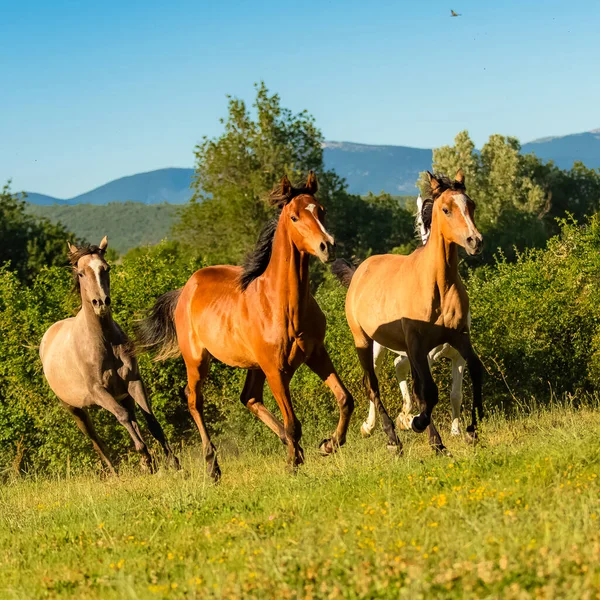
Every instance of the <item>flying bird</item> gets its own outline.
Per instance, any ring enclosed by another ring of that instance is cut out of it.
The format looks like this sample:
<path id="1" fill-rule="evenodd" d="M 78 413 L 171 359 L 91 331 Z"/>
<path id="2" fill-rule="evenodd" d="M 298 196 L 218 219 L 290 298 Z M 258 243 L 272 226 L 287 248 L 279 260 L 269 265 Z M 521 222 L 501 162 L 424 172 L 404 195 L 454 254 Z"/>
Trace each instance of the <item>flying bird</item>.
<path id="1" fill-rule="evenodd" d="M 457 17 L 462 16 L 461 14 L 457 13 L 453 10 L 451 8 L 451 17 Z"/>

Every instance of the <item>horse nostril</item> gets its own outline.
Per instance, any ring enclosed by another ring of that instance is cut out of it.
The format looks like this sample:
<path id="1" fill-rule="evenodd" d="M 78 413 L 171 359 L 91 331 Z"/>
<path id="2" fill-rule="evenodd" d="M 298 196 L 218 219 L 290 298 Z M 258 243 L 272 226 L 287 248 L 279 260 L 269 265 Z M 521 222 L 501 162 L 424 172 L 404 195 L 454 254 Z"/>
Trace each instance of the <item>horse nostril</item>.
<path id="1" fill-rule="evenodd" d="M 111 299 L 108 295 L 105 300 L 105 305 L 108 306 L 111 304 Z"/>
<path id="2" fill-rule="evenodd" d="M 320 250 L 323 252 L 325 252 L 327 248 L 326 244 L 323 242 L 321 242 L 320 246 Z"/>
<path id="3" fill-rule="evenodd" d="M 98 303 L 99 302 L 95 299 L 94 300 L 93 298 L 92 303 L 95 307 Z"/>
<path id="4" fill-rule="evenodd" d="M 471 247 L 473 244 L 473 239 L 472 237 L 468 237 L 466 241 L 467 241 L 467 242 Z"/>

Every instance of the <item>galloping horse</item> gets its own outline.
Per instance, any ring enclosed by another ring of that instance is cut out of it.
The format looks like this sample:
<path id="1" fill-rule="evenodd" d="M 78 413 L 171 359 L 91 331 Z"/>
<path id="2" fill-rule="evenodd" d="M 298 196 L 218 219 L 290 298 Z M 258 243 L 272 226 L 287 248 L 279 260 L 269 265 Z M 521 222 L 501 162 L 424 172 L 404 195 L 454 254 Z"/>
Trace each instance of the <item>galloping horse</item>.
<path id="1" fill-rule="evenodd" d="M 90 438 L 97 453 L 114 475 L 115 471 L 103 444 L 96 432 L 87 411 L 88 406 L 98 405 L 110 411 L 127 430 L 134 442 L 136 450 L 141 454 L 145 467 L 152 470 L 152 460 L 141 435 L 135 414 L 134 403 L 141 409 L 151 433 L 161 445 L 167 458 L 177 467 L 178 463 L 167 442 L 162 429 L 151 409 L 133 350 L 127 337 L 112 317 L 111 310 L 109 267 L 104 257 L 108 242 L 105 235 L 99 246 L 86 246 L 81 248 L 68 244 L 74 280 L 81 297 L 81 308 L 76 316 L 55 323 L 45 333 L 40 344 L 40 353 L 44 374 L 51 388 L 67 410 L 71 413 L 81 431 Z"/>
<path id="2" fill-rule="evenodd" d="M 472 348 L 468 325 L 469 303 L 467 293 L 458 273 L 458 246 L 462 246 L 471 255 L 481 252 L 483 240 L 474 223 L 474 202 L 467 196 L 463 172 L 459 169 L 454 180 L 428 173 L 428 196 L 433 200 L 431 230 L 427 244 L 408 255 L 373 255 L 354 269 L 342 261 L 334 262 L 334 272 L 349 288 L 346 300 L 346 314 L 366 381 L 370 400 L 378 410 L 391 448 L 401 447 L 393 424 L 380 398 L 379 387 L 373 364 L 373 342 L 395 351 L 407 352 L 413 377 L 413 392 L 422 412 L 411 420 L 410 425 L 418 434 L 428 429 L 430 444 L 439 452 L 446 451 L 438 432 L 431 421 L 432 411 L 438 401 L 438 391 L 430 371 L 428 354 L 432 348 L 447 343 L 458 350 L 467 361 L 473 385 L 473 399 L 472 420 L 466 432 L 476 438 L 477 413 L 482 418 L 482 401 L 481 394 L 482 364 Z"/>
<path id="3" fill-rule="evenodd" d="M 407 381 L 410 364 L 407 353 L 400 351 L 392 351 L 374 341 L 373 348 L 373 360 L 375 373 L 378 379 L 386 357 L 390 351 L 397 355 L 394 361 L 395 372 L 403 399 L 402 409 L 396 420 L 397 428 L 406 429 L 410 426 L 410 416 L 412 409 L 412 400 L 408 387 Z M 442 358 L 448 358 L 452 364 L 452 386 L 450 394 L 452 417 L 451 434 L 456 436 L 461 434 L 460 413 L 462 402 L 462 386 L 464 370 L 466 362 L 459 352 L 447 343 L 432 349 L 428 355 L 430 366 Z M 417 212 L 415 222 L 415 230 L 424 246 L 427 242 L 431 231 L 431 224 L 433 200 L 428 198 L 424 201 L 420 195 L 417 199 Z M 365 437 L 370 436 L 376 424 L 377 416 L 377 411 L 373 402 L 370 402 L 369 411 L 367 419 L 361 426 L 361 434 Z M 470 313 L 467 325 L 470 330 Z"/>
<path id="4" fill-rule="evenodd" d="M 323 453 L 328 454 L 344 443 L 354 401 L 338 376 L 324 345 L 326 323 L 324 315 L 309 290 L 309 258 L 312 254 L 325 263 L 329 257 L 329 247 L 335 241 L 322 224 L 324 209 L 315 198 L 318 186 L 315 174 L 311 172 L 304 187 L 294 189 L 286 176 L 271 196 L 271 202 L 281 207 L 281 215 L 267 224 L 260 235 L 255 251 L 248 257 L 244 266 L 210 266 L 195 272 L 182 289 L 167 293 L 158 299 L 150 316 L 139 324 L 136 334 L 140 348 L 160 349 L 159 360 L 182 353 L 187 371 L 188 406 L 201 435 L 208 473 L 216 480 L 221 476 L 215 449 L 204 423 L 202 386 L 208 374 L 210 358 L 214 357 L 227 365 L 249 370 L 241 397 L 242 403 L 280 437 L 288 449 L 288 461 L 292 468 L 303 463 L 303 450 L 300 445 L 301 425 L 294 413 L 290 393 L 290 382 L 296 370 L 303 362 L 320 377 L 336 396 L 340 411 L 339 423 L 333 436 L 319 445 Z M 282 423 L 263 405 L 263 390 L 266 378 L 284 418 Z"/>

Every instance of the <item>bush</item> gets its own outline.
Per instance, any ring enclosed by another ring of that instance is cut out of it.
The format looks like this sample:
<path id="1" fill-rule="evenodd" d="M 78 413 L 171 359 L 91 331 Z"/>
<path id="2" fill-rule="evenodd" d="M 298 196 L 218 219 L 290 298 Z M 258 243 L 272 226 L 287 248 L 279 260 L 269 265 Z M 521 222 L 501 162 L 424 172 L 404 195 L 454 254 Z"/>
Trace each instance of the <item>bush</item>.
<path id="1" fill-rule="evenodd" d="M 594 217 L 583 227 L 571 221 L 562 222 L 561 235 L 550 240 L 545 250 L 532 250 L 519 255 L 513 264 L 501 258 L 496 265 L 472 271 L 468 283 L 473 320 L 472 331 L 474 343 L 490 375 L 484 379 L 484 402 L 505 407 L 549 398 L 551 394 L 595 392 L 600 389 L 600 293 L 595 278 L 600 269 L 600 218 Z M 0 465 L 8 465 L 25 450 L 22 468 L 34 465 L 37 470 L 62 471 L 68 463 L 73 470 L 100 464 L 93 452 L 43 380 L 37 347 L 44 332 L 52 323 L 75 313 L 79 301 L 71 292 L 71 275 L 66 268 L 53 267 L 42 270 L 29 288 L 7 269 L 0 269 L 0 400 Z M 181 287 L 201 262 L 183 257 L 177 245 L 162 244 L 152 249 L 130 253 L 112 269 L 111 279 L 115 320 L 129 333 L 134 319 L 141 316 L 160 294 Z M 279 451 L 280 441 L 238 402 L 246 373 L 213 361 L 205 392 L 208 427 L 230 451 L 246 445 Z M 189 416 L 183 392 L 186 382 L 184 364 L 180 358 L 156 364 L 143 354 L 139 362 L 155 411 L 172 443 L 199 443 L 197 431 Z M 326 272 L 315 295 L 328 320 L 326 344 L 339 375 L 358 401 L 352 427 L 356 429 L 366 414 L 367 401 L 362 384 L 362 376 L 344 312 L 345 290 Z M 305 446 L 313 445 L 332 431 L 338 419 L 338 409 L 333 395 L 306 366 L 301 366 L 292 383 L 292 398 L 296 412 L 303 425 Z M 128 435 L 109 412 L 97 409 L 92 416 L 100 434 L 114 452 L 124 455 L 133 448 Z M 381 384 L 383 399 L 390 413 L 396 415 L 402 401 L 390 366 Z M 437 366 L 435 375 L 445 399 L 450 381 L 448 366 Z M 277 406 L 267 389 L 264 403 L 277 413 Z M 438 408 L 438 420 L 447 414 Z"/>

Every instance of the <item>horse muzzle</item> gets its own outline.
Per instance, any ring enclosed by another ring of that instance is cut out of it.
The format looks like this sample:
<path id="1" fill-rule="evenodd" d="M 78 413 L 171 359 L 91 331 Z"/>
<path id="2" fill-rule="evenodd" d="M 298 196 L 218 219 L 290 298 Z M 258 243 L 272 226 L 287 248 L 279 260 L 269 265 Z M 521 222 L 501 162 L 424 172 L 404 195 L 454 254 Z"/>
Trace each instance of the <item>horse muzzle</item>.
<path id="1" fill-rule="evenodd" d="M 468 254 L 474 256 L 472 255 L 477 255 L 481 253 L 483 249 L 483 239 L 481 235 L 476 236 L 472 236 L 468 237 L 465 241 L 465 248 Z"/>
<path id="2" fill-rule="evenodd" d="M 336 259 L 336 245 L 334 240 L 332 243 L 322 241 L 319 245 L 314 254 L 324 263 L 329 263 Z"/>

